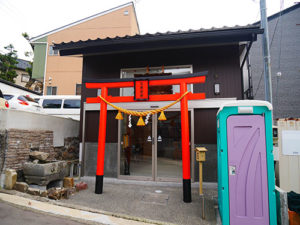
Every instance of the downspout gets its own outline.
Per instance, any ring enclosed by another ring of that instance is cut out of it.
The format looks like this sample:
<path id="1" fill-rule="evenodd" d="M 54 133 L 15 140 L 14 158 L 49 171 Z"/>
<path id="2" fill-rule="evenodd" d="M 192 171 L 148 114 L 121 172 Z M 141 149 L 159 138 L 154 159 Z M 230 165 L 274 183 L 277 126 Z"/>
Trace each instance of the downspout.
<path id="1" fill-rule="evenodd" d="M 43 95 L 45 95 L 45 94 L 46 90 L 45 92 L 46 84 L 46 72 L 47 62 L 48 48 L 48 42 L 46 42 L 46 48 L 45 55 L 45 59 L 44 74 L 43 89 Z"/>
<path id="2" fill-rule="evenodd" d="M 249 89 L 248 89 L 249 91 L 247 93 L 247 98 L 250 99 L 254 99 L 253 90 L 252 74 L 251 67 L 250 57 L 248 55 L 247 60 L 248 76 L 248 81 Z"/>
<path id="3" fill-rule="evenodd" d="M 248 57 L 249 52 L 252 45 L 253 41 L 250 41 L 250 44 L 247 44 L 247 49 L 246 53 L 242 62 L 242 64 L 240 68 L 242 69 L 244 65 L 246 60 Z"/>
<path id="4" fill-rule="evenodd" d="M 241 79 L 242 95 L 242 99 L 244 99 L 244 86 L 243 71 L 243 67 L 246 61 L 246 60 L 248 57 L 250 49 L 252 46 L 253 40 L 254 38 L 252 34 L 252 41 L 251 39 L 250 43 L 247 44 L 247 48 L 246 53 L 243 59 L 242 63 L 240 67 L 241 75 Z"/>

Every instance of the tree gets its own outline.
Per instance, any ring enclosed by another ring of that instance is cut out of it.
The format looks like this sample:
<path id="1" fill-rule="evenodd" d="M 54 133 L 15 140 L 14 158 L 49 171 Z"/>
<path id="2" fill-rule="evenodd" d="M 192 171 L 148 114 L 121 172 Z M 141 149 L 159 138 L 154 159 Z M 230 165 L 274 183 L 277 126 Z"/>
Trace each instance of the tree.
<path id="1" fill-rule="evenodd" d="M 16 68 L 17 68 L 16 66 L 18 62 L 17 61 L 17 52 L 12 44 L 7 45 L 9 46 L 4 47 L 8 52 L 4 54 L 0 54 L 0 78 L 15 83 L 14 78 L 17 77 Z"/>

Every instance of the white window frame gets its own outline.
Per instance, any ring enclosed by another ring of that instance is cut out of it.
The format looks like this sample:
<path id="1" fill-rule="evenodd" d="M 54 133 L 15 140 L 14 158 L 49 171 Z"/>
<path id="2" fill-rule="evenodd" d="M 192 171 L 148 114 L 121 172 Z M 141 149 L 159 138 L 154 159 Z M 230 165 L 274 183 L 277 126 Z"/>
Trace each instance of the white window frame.
<path id="1" fill-rule="evenodd" d="M 59 50 L 55 50 L 53 49 L 54 45 L 49 45 L 49 55 L 52 56 L 58 56 L 59 54 Z"/>
<path id="2" fill-rule="evenodd" d="M 192 64 L 188 64 L 186 65 L 178 65 L 168 66 L 164 66 L 164 70 L 170 69 L 174 69 L 182 67 L 190 69 L 189 70 L 190 74 L 194 73 L 193 72 L 193 66 Z M 147 70 L 147 67 L 139 67 L 135 68 L 124 68 L 120 70 L 120 78 L 123 79 L 123 73 L 127 71 L 138 70 Z M 162 67 L 160 66 L 158 67 L 149 67 L 149 70 L 162 69 Z M 121 87 L 120 90 L 120 96 L 123 96 L 123 92 Z M 191 90 L 192 94 L 193 92 L 193 84 L 190 84 Z M 151 76 L 151 73 L 148 75 Z"/>
<path id="3" fill-rule="evenodd" d="M 47 86 L 46 89 L 46 95 L 58 95 L 57 94 L 57 86 Z M 48 94 L 48 88 L 52 89 L 51 90 L 51 93 Z M 53 89 L 56 88 L 56 93 L 54 94 L 53 93 Z"/>

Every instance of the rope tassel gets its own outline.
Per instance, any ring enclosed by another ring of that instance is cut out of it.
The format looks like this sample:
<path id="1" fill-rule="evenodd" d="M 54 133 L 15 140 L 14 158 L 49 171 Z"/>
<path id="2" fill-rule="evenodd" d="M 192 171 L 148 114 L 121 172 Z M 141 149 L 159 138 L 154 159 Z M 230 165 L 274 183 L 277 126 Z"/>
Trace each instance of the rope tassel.
<path id="1" fill-rule="evenodd" d="M 167 120 L 165 115 L 164 112 L 165 111 L 162 111 L 158 119 L 159 120 L 163 121 Z"/>
<path id="2" fill-rule="evenodd" d="M 115 119 L 119 120 L 123 120 L 123 116 L 121 112 L 119 110 L 118 113 L 115 118 Z"/>
<path id="3" fill-rule="evenodd" d="M 137 126 L 145 126 L 145 124 L 143 120 L 143 118 L 141 115 L 137 123 Z"/>

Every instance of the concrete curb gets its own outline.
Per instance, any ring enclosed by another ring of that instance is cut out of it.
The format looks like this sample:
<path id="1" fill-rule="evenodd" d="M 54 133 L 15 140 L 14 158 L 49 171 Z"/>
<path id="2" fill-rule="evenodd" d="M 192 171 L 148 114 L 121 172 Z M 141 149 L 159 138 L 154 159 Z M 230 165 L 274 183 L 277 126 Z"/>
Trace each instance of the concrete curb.
<path id="1" fill-rule="evenodd" d="M 44 213 L 51 214 L 61 217 L 65 217 L 69 218 L 73 220 L 91 224 L 99 224 L 116 225 L 121 224 L 136 225 L 140 224 L 147 225 L 151 224 L 164 225 L 171 225 L 171 223 L 167 223 L 159 221 L 150 220 L 136 217 L 108 212 L 80 206 L 63 203 L 37 196 L 32 196 L 21 192 L 4 190 L 0 190 L 0 200 L 4 201 L 10 204 L 23 208 Z"/>

